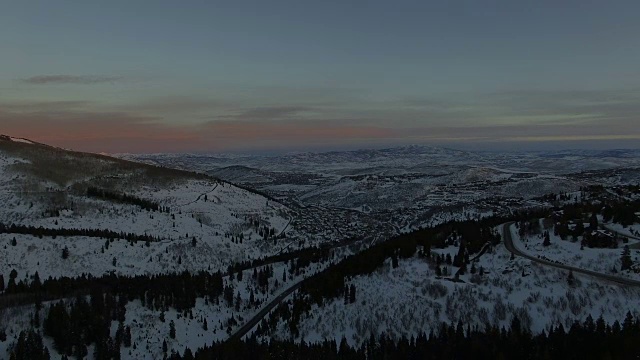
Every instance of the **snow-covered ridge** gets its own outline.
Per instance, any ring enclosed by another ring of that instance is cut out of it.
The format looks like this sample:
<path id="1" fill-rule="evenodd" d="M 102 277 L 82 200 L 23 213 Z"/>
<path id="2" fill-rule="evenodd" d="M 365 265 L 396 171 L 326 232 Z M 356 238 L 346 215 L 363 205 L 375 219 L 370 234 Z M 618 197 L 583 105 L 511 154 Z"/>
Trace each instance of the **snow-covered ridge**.
<path id="1" fill-rule="evenodd" d="M 34 143 L 29 140 L 20 138 L 11 138 L 10 137 L 11 141 L 23 143 L 29 144 L 33 144 Z"/>
<path id="2" fill-rule="evenodd" d="M 18 280 L 30 277 L 37 271 L 42 278 L 65 276 L 73 277 L 85 273 L 98 276 L 110 272 L 126 275 L 161 273 L 177 271 L 221 270 L 231 263 L 244 261 L 277 253 L 289 243 L 266 241 L 261 233 L 264 228 L 273 229 L 273 233 L 278 234 L 285 229 L 292 231 L 290 210 L 286 206 L 255 193 L 208 176 L 133 163 L 98 155 L 70 152 L 25 141 L 15 141 L 5 136 L 0 139 L 0 201 L 4 206 L 0 208 L 0 223 L 55 229 L 81 229 L 104 230 L 151 236 L 158 240 L 149 244 L 129 242 L 122 240 L 109 244 L 103 239 L 78 236 L 53 238 L 19 234 L 0 234 L 0 272 L 6 279 L 13 268 L 19 272 Z M 148 211 L 134 204 L 87 196 L 89 186 L 122 193 L 159 204 L 166 211 Z M 63 260 L 61 255 L 64 248 L 69 248 L 69 257 Z"/>
<path id="3" fill-rule="evenodd" d="M 24 138 L 18 138 L 5 135 L 0 135 L 0 140 L 7 140 L 9 141 L 22 143 L 29 144 L 35 144 L 32 141 Z"/>

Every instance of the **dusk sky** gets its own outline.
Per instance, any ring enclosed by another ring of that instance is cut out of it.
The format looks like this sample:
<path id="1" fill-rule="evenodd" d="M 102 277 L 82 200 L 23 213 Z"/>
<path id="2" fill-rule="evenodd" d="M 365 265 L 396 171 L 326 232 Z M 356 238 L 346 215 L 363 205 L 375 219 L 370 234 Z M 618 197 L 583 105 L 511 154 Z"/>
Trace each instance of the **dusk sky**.
<path id="1" fill-rule="evenodd" d="M 482 149 L 640 148 L 640 1 L 539 1 L 104 1 L 3 1 L 0 17 L 0 133 L 79 150 L 99 152 L 201 152 L 313 150 L 423 144 Z"/>

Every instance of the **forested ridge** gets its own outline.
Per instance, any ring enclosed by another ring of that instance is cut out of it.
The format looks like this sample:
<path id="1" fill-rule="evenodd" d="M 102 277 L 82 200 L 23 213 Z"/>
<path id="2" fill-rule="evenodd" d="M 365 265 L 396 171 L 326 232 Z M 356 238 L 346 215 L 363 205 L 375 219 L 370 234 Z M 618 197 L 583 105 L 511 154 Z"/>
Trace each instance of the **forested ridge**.
<path id="1" fill-rule="evenodd" d="M 11 224 L 9 225 L 0 223 L 0 234 L 15 234 L 32 235 L 39 238 L 48 237 L 56 238 L 58 236 L 64 237 L 75 236 L 80 236 L 100 238 L 109 240 L 122 239 L 129 241 L 159 241 L 160 237 L 144 234 L 129 233 L 122 231 L 118 232 L 107 229 L 91 229 L 69 228 L 49 228 Z"/>
<path id="2" fill-rule="evenodd" d="M 161 206 L 159 203 L 150 200 L 144 199 L 131 195 L 124 193 L 120 193 L 112 191 L 106 189 L 102 189 L 94 187 L 89 187 L 87 190 L 87 196 L 102 199 L 114 201 L 138 206 L 143 209 L 147 210 L 152 211 L 170 212 L 170 208 Z"/>

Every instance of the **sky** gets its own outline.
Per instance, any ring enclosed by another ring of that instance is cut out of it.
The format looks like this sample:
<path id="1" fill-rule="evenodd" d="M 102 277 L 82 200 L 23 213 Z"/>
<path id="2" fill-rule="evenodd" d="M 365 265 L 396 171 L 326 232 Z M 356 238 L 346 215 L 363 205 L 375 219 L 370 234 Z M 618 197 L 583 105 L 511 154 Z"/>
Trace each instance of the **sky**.
<path id="1" fill-rule="evenodd" d="M 164 1 L 128 1 L 4 0 L 0 14 L 0 133 L 78 150 L 111 153 L 138 152 L 260 152 L 360 148 L 413 144 L 439 145 L 459 148 L 535 150 L 566 148 L 640 148 L 640 1 L 543 0 L 531 1 L 408 1 L 404 0 L 336 1 Z"/>

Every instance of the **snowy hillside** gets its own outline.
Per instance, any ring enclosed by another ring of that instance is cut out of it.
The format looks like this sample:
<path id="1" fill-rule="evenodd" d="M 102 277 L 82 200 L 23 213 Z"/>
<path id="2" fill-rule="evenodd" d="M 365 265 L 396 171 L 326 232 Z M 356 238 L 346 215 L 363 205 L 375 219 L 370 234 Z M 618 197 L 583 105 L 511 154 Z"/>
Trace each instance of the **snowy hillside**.
<path id="1" fill-rule="evenodd" d="M 344 337 L 350 345 L 361 345 L 372 336 L 377 338 L 383 334 L 394 339 L 405 338 L 438 330 L 442 324 L 456 324 L 460 321 L 467 326 L 483 328 L 487 326 L 509 327 L 514 316 L 518 317 L 525 328 L 536 334 L 559 324 L 569 329 L 575 320 L 582 322 L 590 315 L 594 319 L 601 317 L 609 324 L 623 319 L 628 311 L 637 317 L 640 313 L 636 299 L 640 294 L 640 290 L 601 282 L 586 276 L 576 275 L 573 283 L 569 281 L 569 271 L 545 267 L 519 257 L 512 257 L 503 245 L 498 245 L 471 264 L 470 271 L 455 281 L 452 275 L 458 271 L 457 267 L 445 264 L 440 267 L 445 274 L 440 275 L 434 262 L 417 255 L 407 260 L 400 260 L 396 269 L 389 260 L 372 274 L 352 278 L 345 284 L 355 290 L 355 302 L 346 302 L 341 299 L 314 306 L 301 317 L 298 341 L 319 342 L 329 339 L 338 342 Z M 280 321 L 275 332 L 267 334 L 284 340 L 292 336 L 287 323 Z M 432 249 L 431 256 L 455 255 L 459 248 L 452 246 L 441 249 Z"/>
<path id="2" fill-rule="evenodd" d="M 100 237 L 74 236 L 40 236 L 12 231 L 0 235 L 0 273 L 6 276 L 15 268 L 22 278 L 38 271 L 41 277 L 76 276 L 85 273 L 96 275 L 111 272 L 130 275 L 186 270 L 222 269 L 231 263 L 278 253 L 285 244 L 265 240 L 264 228 L 275 235 L 287 228 L 291 219 L 288 208 L 263 196 L 206 176 L 137 164 L 101 156 L 76 153 L 4 137 L 0 141 L 0 200 L 4 205 L 0 210 L 0 224 L 56 230 L 73 229 L 106 230 L 138 236 L 151 236 L 153 241 L 106 240 Z M 116 194 L 128 194 L 134 202 L 89 195 L 86 190 L 92 186 Z M 136 199 L 159 206 L 160 210 L 148 210 L 136 203 Z M 62 259 L 61 253 L 67 246 L 70 259 Z"/>

